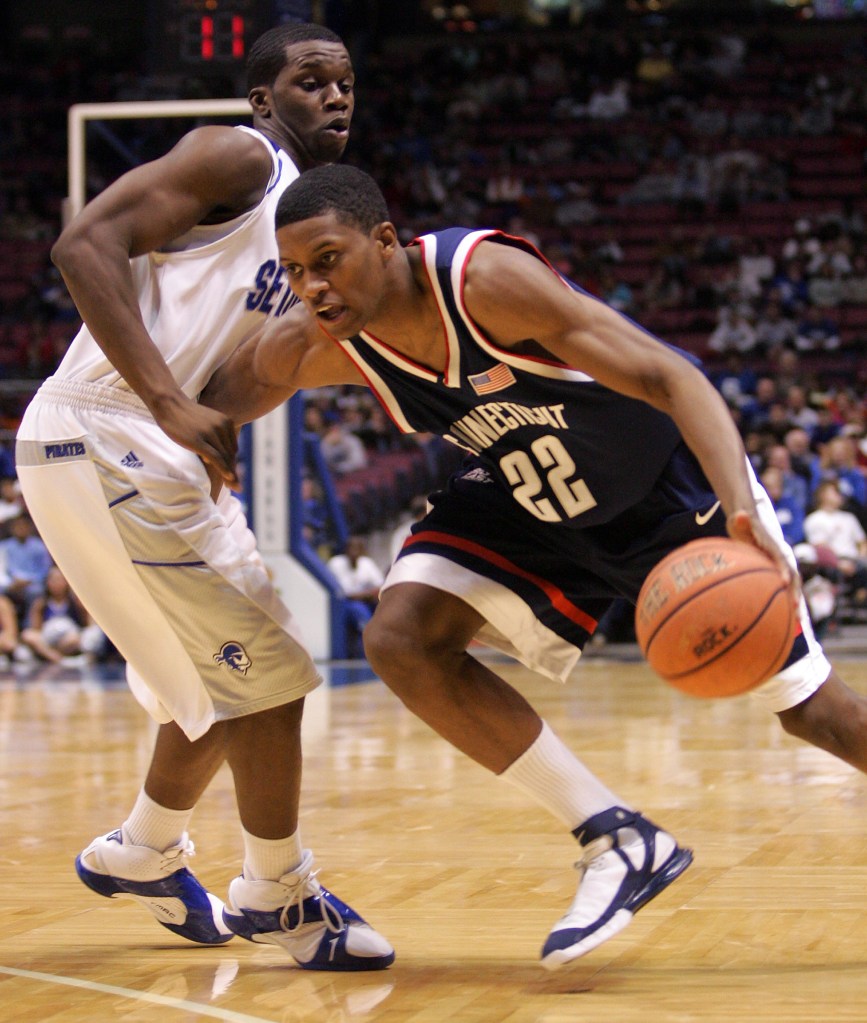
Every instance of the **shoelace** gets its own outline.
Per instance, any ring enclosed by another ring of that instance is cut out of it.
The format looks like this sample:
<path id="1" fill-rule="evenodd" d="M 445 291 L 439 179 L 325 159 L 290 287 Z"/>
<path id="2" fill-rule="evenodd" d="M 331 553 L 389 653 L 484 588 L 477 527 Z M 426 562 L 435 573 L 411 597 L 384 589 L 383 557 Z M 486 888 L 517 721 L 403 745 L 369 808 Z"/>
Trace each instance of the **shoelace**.
<path id="1" fill-rule="evenodd" d="M 280 929 L 290 934 L 300 929 L 304 922 L 303 915 L 303 904 L 306 898 L 316 894 L 320 895 L 319 904 L 323 922 L 328 930 L 334 933 L 340 933 L 344 927 L 344 921 L 338 910 L 330 904 L 326 898 L 321 894 L 322 890 L 317 879 L 318 870 L 309 874 L 297 883 L 282 910 L 279 917 Z M 293 905 L 297 907 L 297 923 L 292 927 L 289 923 L 289 912 Z M 305 890 L 309 886 L 313 889 L 308 896 L 304 894 Z"/>
<path id="2" fill-rule="evenodd" d="M 611 835 L 603 835 L 587 844 L 581 858 L 573 864 L 574 869 L 578 870 L 583 875 L 601 855 L 613 848 L 615 843 Z"/>
<path id="3" fill-rule="evenodd" d="M 183 841 L 178 845 L 164 851 L 161 866 L 164 869 L 172 867 L 177 870 L 176 861 L 180 860 L 181 863 L 185 865 L 188 859 L 195 855 L 195 847 L 192 840 L 187 839 L 185 843 Z"/>

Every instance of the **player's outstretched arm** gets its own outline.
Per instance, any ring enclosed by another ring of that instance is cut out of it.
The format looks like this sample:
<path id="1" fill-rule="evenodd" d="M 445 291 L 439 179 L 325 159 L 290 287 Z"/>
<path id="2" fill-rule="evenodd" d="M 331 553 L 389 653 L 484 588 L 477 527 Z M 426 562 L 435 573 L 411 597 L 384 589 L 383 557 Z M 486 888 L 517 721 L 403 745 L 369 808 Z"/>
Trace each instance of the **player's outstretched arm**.
<path id="1" fill-rule="evenodd" d="M 164 246 L 207 218 L 228 219 L 255 205 L 264 193 L 272 168 L 267 148 L 247 134 L 223 127 L 209 127 L 192 131 L 166 156 L 129 172 L 93 200 L 66 228 L 52 250 L 52 257 L 61 272 L 81 316 L 110 361 L 142 399 L 166 433 L 216 466 L 229 483 L 234 477 L 235 433 L 224 418 L 198 405 L 181 392 L 142 322 L 129 259 Z"/>
<path id="2" fill-rule="evenodd" d="M 200 396 L 200 403 L 222 413 L 238 426 L 261 417 L 286 401 L 298 390 L 338 384 L 365 384 L 364 379 L 336 341 L 325 335 L 303 306 L 297 305 L 281 318 L 269 321 L 234 352 L 215 373 Z"/>

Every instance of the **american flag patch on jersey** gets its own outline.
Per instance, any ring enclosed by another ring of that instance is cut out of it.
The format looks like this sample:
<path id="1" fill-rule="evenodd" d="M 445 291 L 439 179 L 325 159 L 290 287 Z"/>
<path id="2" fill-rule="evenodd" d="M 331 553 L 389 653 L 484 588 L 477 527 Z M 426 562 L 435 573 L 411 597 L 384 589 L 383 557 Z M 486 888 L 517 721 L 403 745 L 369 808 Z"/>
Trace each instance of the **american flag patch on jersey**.
<path id="1" fill-rule="evenodd" d="M 502 390 L 514 384 L 516 380 L 510 368 L 501 362 L 488 371 L 469 376 L 468 380 L 477 395 L 482 395 Z"/>

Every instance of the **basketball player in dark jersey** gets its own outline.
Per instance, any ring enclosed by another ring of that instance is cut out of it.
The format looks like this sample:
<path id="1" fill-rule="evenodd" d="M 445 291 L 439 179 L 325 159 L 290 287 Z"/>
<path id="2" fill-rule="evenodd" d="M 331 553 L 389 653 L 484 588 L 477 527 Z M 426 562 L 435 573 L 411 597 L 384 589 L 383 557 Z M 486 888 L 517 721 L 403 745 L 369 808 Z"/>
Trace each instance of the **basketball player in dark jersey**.
<path id="1" fill-rule="evenodd" d="M 687 869 L 692 854 L 606 787 L 571 753 L 521 695 L 466 651 L 479 638 L 554 679 L 564 680 L 613 597 L 635 599 L 648 570 L 672 549 L 696 537 L 728 534 L 767 550 L 790 582 L 802 626 L 784 669 L 755 693 L 792 733 L 867 771 L 867 703 L 836 676 L 814 636 L 797 586 L 793 555 L 785 543 L 768 497 L 754 478 L 734 423 L 719 395 L 690 359 L 558 275 L 527 242 L 490 231 L 444 230 L 401 247 L 376 183 L 353 167 L 325 167 L 310 171 L 286 190 L 277 209 L 280 258 L 303 305 L 239 349 L 209 384 L 205 399 L 240 423 L 264 414 L 298 389 L 340 383 L 367 383 L 402 431 L 431 430 L 467 450 L 469 459 L 412 530 L 386 580 L 379 605 L 364 637 L 370 664 L 407 706 L 459 749 L 539 802 L 561 820 L 584 848 L 582 876 L 573 905 L 554 927 L 542 950 L 543 965 L 553 969 L 597 947 L 629 923 L 634 913 Z"/>

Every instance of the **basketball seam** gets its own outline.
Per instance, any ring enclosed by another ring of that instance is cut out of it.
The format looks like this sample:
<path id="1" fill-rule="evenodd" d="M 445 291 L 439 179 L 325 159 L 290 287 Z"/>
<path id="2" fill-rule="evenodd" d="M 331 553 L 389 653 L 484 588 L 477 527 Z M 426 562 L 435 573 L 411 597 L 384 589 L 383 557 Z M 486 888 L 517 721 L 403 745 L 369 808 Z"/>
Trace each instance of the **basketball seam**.
<path id="1" fill-rule="evenodd" d="M 663 676 L 671 682 L 691 675 L 697 671 L 702 670 L 733 650 L 745 637 L 749 635 L 756 626 L 760 624 L 765 613 L 774 601 L 781 593 L 785 594 L 786 587 L 782 584 L 771 596 L 759 613 L 746 629 L 744 629 L 732 643 L 701 664 L 698 668 L 694 668 L 671 675 Z M 681 608 L 688 606 L 688 601 Z"/>
<path id="2" fill-rule="evenodd" d="M 769 571 L 774 571 L 773 567 L 764 565 L 743 569 L 737 572 L 718 579 L 709 585 L 689 596 L 686 601 L 668 612 L 666 616 L 658 622 L 653 631 L 647 639 L 645 645 L 645 657 L 649 654 L 652 643 L 661 629 L 684 607 L 688 606 L 696 597 L 730 581 L 751 574 L 763 573 Z"/>

